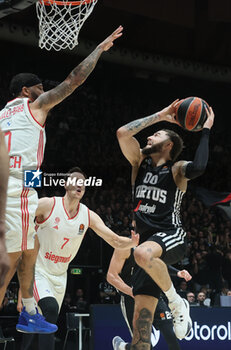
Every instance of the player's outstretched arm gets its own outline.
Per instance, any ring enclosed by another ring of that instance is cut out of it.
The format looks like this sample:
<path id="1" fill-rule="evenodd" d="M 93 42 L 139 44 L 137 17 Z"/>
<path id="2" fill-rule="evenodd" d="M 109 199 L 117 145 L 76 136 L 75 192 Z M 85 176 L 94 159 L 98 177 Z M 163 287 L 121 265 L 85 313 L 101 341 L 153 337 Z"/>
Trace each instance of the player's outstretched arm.
<path id="1" fill-rule="evenodd" d="M 0 129 L 0 288 L 4 283 L 5 277 L 8 271 L 9 267 L 9 259 L 6 251 L 5 240 L 5 211 L 6 205 L 7 191 L 9 171 L 9 158 L 6 146 L 5 141 L 4 135 Z"/>
<path id="2" fill-rule="evenodd" d="M 175 110 L 178 100 L 177 100 L 159 112 L 155 113 L 151 115 L 131 122 L 121 127 L 117 131 L 117 136 L 122 152 L 129 162 L 134 166 L 140 163 L 142 158 L 142 154 L 141 154 L 139 142 L 133 137 L 135 135 L 142 130 L 158 122 L 167 121 L 173 123 L 177 123 L 175 119 Z"/>
<path id="3" fill-rule="evenodd" d="M 68 96 L 79 86 L 83 83 L 94 69 L 99 58 L 104 51 L 108 51 L 113 45 L 114 41 L 122 35 L 123 26 L 119 26 L 115 31 L 96 47 L 96 49 L 75 68 L 73 70 L 63 82 L 56 87 L 40 95 L 30 106 L 32 111 L 41 110 L 46 114 L 49 110 L 62 101 Z"/>
<path id="4" fill-rule="evenodd" d="M 138 245 L 139 241 L 139 234 L 135 234 L 132 230 L 132 235 L 131 239 L 129 238 L 120 236 L 116 234 L 106 226 L 102 220 L 95 212 L 91 211 L 90 212 L 90 225 L 89 227 L 95 231 L 97 235 L 98 235 L 102 238 L 110 245 L 114 248 L 123 249 L 127 249 L 132 248 Z"/>
<path id="5" fill-rule="evenodd" d="M 121 250 L 115 249 L 111 259 L 107 274 L 107 281 L 117 289 L 123 293 L 124 293 L 133 297 L 132 288 L 125 283 L 119 275 L 121 272 L 124 265 L 125 261 L 130 255 L 131 252 L 130 249 L 126 250 Z"/>
<path id="6" fill-rule="evenodd" d="M 208 162 L 209 152 L 209 139 L 210 129 L 212 128 L 214 121 L 214 113 L 212 107 L 209 107 L 209 109 L 206 108 L 207 118 L 206 122 L 204 124 L 201 137 L 200 142 L 197 148 L 194 159 L 192 162 L 188 162 L 182 161 L 175 163 L 173 170 L 174 171 L 176 171 L 182 175 L 185 179 L 190 180 L 188 179 L 193 179 L 203 174 L 206 168 Z"/>

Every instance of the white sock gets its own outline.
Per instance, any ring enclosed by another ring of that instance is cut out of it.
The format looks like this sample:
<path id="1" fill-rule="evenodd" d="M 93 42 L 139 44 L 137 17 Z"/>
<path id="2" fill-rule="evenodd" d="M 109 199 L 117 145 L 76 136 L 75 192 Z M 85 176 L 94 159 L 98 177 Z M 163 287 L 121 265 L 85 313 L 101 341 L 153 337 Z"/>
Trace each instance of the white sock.
<path id="1" fill-rule="evenodd" d="M 172 287 L 168 288 L 170 289 L 164 292 L 167 297 L 169 301 L 169 303 L 171 303 L 175 301 L 177 301 L 175 300 L 179 297 L 177 293 L 176 292 L 175 288 L 174 287 L 172 283 L 171 286 Z"/>
<path id="2" fill-rule="evenodd" d="M 126 344 L 128 343 L 122 342 L 124 343 L 121 342 L 119 346 L 119 350 L 126 350 Z"/>
<path id="3" fill-rule="evenodd" d="M 36 310 L 35 305 L 36 305 L 34 299 L 34 297 L 30 298 L 22 298 L 22 302 L 25 307 L 26 311 L 31 315 L 32 315 L 36 314 Z"/>

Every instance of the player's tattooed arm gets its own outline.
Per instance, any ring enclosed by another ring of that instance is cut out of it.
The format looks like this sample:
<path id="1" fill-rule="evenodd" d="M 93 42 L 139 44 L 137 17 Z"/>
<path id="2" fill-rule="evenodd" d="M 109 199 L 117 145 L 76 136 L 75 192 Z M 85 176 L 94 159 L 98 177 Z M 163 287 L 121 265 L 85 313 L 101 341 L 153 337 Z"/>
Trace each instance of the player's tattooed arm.
<path id="1" fill-rule="evenodd" d="M 97 46 L 95 50 L 86 58 L 75 68 L 73 70 L 63 82 L 56 87 L 44 93 L 37 98 L 31 105 L 32 110 L 41 109 L 45 112 L 47 112 L 56 105 L 62 101 L 74 91 L 78 87 L 84 82 L 94 69 L 97 63 L 99 58 L 103 52 L 109 50 L 113 46 L 113 42 L 122 35 L 123 26 L 119 26 L 116 30 L 101 43 Z"/>
<path id="2" fill-rule="evenodd" d="M 158 122 L 163 121 L 167 121 L 173 123 L 177 123 L 175 119 L 175 113 L 176 107 L 178 100 L 176 100 L 170 105 L 159 112 L 153 114 L 144 118 L 138 119 L 127 124 L 121 127 L 117 131 L 117 136 L 122 152 L 127 159 L 133 167 L 138 167 L 144 158 L 141 152 L 139 143 L 133 136 L 145 128 L 150 126 Z"/>
<path id="3" fill-rule="evenodd" d="M 126 136 L 132 136 L 136 134 L 145 128 L 152 125 L 157 122 L 161 121 L 161 118 L 158 112 L 149 116 L 135 120 L 123 126 L 119 129 L 118 128 L 118 132 L 122 133 L 123 130 L 124 134 L 126 133 Z"/>
<path id="4" fill-rule="evenodd" d="M 135 326 L 133 332 L 134 334 L 133 339 L 133 343 L 131 346 L 131 350 L 150 350 L 151 333 L 152 325 L 152 315 L 150 311 L 146 308 L 144 308 L 140 310 L 139 315 L 135 323 Z"/>
<path id="5" fill-rule="evenodd" d="M 124 136 L 132 136 L 136 134 L 145 128 L 150 126 L 158 122 L 163 121 L 167 121 L 173 123 L 177 123 L 175 119 L 175 113 L 178 100 L 176 100 L 168 106 L 162 110 L 149 116 L 133 121 L 121 127 L 118 131 L 122 134 L 123 131 Z"/>

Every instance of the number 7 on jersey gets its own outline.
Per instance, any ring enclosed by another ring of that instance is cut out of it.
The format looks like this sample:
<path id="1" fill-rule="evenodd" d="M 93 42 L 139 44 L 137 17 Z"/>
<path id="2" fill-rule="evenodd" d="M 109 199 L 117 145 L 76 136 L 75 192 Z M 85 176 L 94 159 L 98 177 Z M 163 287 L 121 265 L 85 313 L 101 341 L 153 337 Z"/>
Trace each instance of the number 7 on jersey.
<path id="1" fill-rule="evenodd" d="M 63 249 L 65 245 L 69 242 L 70 239 L 68 238 L 63 238 L 65 242 L 63 244 L 61 247 L 61 249 Z"/>

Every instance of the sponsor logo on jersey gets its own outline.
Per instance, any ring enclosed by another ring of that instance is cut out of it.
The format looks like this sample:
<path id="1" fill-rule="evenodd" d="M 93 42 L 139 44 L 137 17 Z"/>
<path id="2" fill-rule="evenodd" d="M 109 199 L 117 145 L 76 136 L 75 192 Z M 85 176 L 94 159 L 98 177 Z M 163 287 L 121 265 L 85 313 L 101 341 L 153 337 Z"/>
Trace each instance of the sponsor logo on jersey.
<path id="1" fill-rule="evenodd" d="M 79 233 L 80 235 L 83 234 L 85 226 L 83 225 L 85 224 L 80 224 L 79 229 L 78 235 Z"/>
<path id="2" fill-rule="evenodd" d="M 61 256 L 53 254 L 52 252 L 46 252 L 44 258 L 45 256 L 45 259 L 52 261 L 56 264 L 59 263 L 67 263 L 69 262 L 71 258 L 71 253 L 70 256 L 66 257 Z"/>
<path id="3" fill-rule="evenodd" d="M 159 173 L 159 175 L 164 174 L 170 173 L 168 172 L 170 171 L 168 166 L 164 166 Z"/>
<path id="4" fill-rule="evenodd" d="M 167 311 L 163 312 L 161 312 L 160 315 L 161 320 L 170 319 L 172 319 L 171 312 Z"/>
<path id="5" fill-rule="evenodd" d="M 17 106 L 15 106 L 15 107 L 4 110 L 2 114 L 0 114 L 0 120 L 11 117 L 12 116 L 19 112 L 22 112 L 24 110 L 24 106 L 25 105 L 21 104 Z"/>
<path id="6" fill-rule="evenodd" d="M 142 212 L 150 214 L 155 212 L 156 208 L 156 205 L 149 206 L 147 203 L 144 205 L 140 205 L 138 210 Z"/>
<path id="7" fill-rule="evenodd" d="M 25 170 L 24 173 L 24 187 L 31 188 L 38 188 L 42 186 L 42 171 L 38 170 Z"/>
<path id="8" fill-rule="evenodd" d="M 57 218 L 56 216 L 55 221 L 53 228 L 58 230 L 58 226 L 60 222 L 60 218 L 58 216 Z"/>

